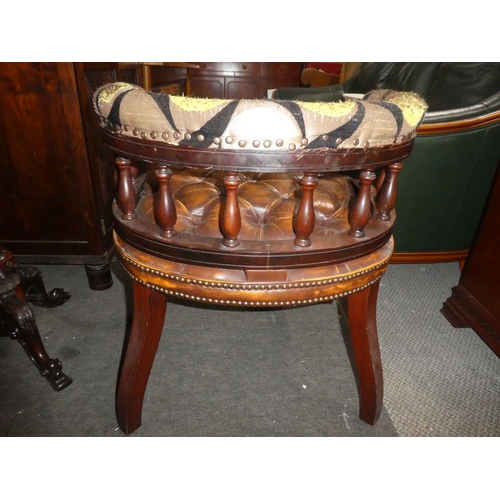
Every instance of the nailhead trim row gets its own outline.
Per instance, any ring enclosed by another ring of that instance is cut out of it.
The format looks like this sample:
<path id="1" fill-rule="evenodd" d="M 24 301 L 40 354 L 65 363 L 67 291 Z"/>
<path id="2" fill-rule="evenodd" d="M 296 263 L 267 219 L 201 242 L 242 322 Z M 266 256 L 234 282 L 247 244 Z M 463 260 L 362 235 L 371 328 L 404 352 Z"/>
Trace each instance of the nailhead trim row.
<path id="1" fill-rule="evenodd" d="M 275 284 L 265 285 L 261 284 L 255 285 L 247 284 L 243 285 L 221 282 L 217 282 L 187 278 L 183 278 L 173 274 L 166 273 L 138 264 L 133 260 L 121 254 L 123 259 L 134 266 L 143 271 L 163 277 L 169 280 L 195 285 L 208 287 L 250 291 L 255 290 L 273 290 L 297 288 L 305 288 L 322 286 L 351 280 L 369 273 L 387 265 L 390 258 L 373 267 L 360 272 L 337 278 L 333 278 L 326 280 L 321 280 L 298 283 L 283 284 Z"/>
<path id="2" fill-rule="evenodd" d="M 265 306 L 269 307 L 292 306 L 296 306 L 319 303 L 332 301 L 355 293 L 365 289 L 372 285 L 381 279 L 382 275 L 377 276 L 375 279 L 362 286 L 342 293 L 311 299 L 291 301 L 250 301 L 214 299 L 192 295 L 166 289 L 143 281 L 132 274 L 122 263 L 122 265 L 127 273 L 134 280 L 155 291 L 179 298 L 217 305 L 242 306 L 251 306 L 260 307 Z M 382 266 L 380 265 L 373 268 L 374 269 Z"/>
<path id="3" fill-rule="evenodd" d="M 135 127 L 132 131 L 134 136 L 139 136 L 143 139 L 147 139 L 148 135 L 154 140 L 160 136 L 166 143 L 169 138 L 169 133 L 165 132 L 161 133 L 156 131 L 139 130 Z M 130 130 L 130 126 L 126 124 L 123 125 L 113 124 L 106 119 L 102 118 L 103 125 L 106 127 L 110 127 L 119 133 L 123 131 L 127 132 Z M 224 139 L 227 144 L 231 144 L 237 139 L 231 136 L 229 136 Z M 260 145 L 260 140 L 254 140 L 250 142 L 254 148 L 258 148 Z M 244 140 L 238 140 L 238 144 L 241 148 L 245 148 L 248 143 Z M 291 142 L 288 146 L 289 151 L 294 151 L 297 149 L 297 145 Z M 188 141 L 192 139 L 192 134 L 187 131 L 184 135 L 184 139 Z M 175 131 L 171 136 L 177 141 L 182 135 Z M 265 148 L 269 148 L 273 142 L 269 140 L 265 140 L 263 144 Z M 284 142 L 283 140 L 278 139 L 275 144 L 279 147 L 283 146 Z M 310 142 L 307 138 L 303 138 L 301 143 L 304 146 Z M 199 142 L 203 142 L 204 136 L 200 134 L 196 137 Z M 323 135 L 321 139 L 325 142 L 329 140 L 329 135 Z M 213 142 L 216 144 L 221 144 L 221 139 L 216 137 Z M 369 141 L 365 141 L 364 147 L 369 148 L 370 144 Z M 337 144 L 341 143 L 343 139 L 336 139 Z M 355 144 L 359 145 L 359 140 L 355 140 Z M 408 138 L 402 137 L 402 141 Z"/>
<path id="4" fill-rule="evenodd" d="M 390 258 L 368 269 L 342 277 L 301 283 L 279 284 L 261 284 L 253 285 L 249 284 L 241 285 L 229 283 L 185 278 L 172 274 L 159 271 L 137 263 L 120 252 L 122 259 L 142 271 L 174 281 L 195 285 L 213 288 L 248 291 L 290 289 L 317 287 L 344 282 L 354 279 L 386 266 L 389 262 Z M 121 261 L 122 266 L 132 279 L 151 289 L 174 297 L 218 305 L 241 306 L 266 306 L 271 307 L 296 306 L 326 302 L 332 301 L 347 296 L 365 289 L 381 279 L 383 273 L 368 283 L 360 287 L 344 292 L 323 297 L 292 301 L 252 301 L 213 299 L 171 290 L 144 281 L 132 274 Z"/>

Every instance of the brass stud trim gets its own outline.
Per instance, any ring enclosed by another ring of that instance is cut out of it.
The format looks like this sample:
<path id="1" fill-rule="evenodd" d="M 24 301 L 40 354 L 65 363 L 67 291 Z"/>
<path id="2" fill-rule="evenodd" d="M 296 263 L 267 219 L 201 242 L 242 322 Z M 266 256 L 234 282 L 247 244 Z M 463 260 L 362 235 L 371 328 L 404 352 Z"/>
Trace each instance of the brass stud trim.
<path id="1" fill-rule="evenodd" d="M 134 280 L 149 288 L 164 294 L 194 301 L 209 303 L 218 305 L 239 306 L 254 306 L 259 307 L 266 306 L 270 307 L 291 306 L 297 306 L 315 303 L 329 302 L 361 291 L 369 287 L 381 279 L 383 275 L 378 276 L 366 284 L 351 290 L 331 295 L 301 300 L 285 301 L 246 301 L 226 299 L 214 299 L 186 294 L 182 292 L 171 290 L 155 285 L 146 282 L 135 276 L 121 263 L 128 275 Z"/>
<path id="2" fill-rule="evenodd" d="M 258 284 L 254 285 L 248 283 L 243 285 L 239 284 L 223 282 L 216 282 L 182 277 L 174 274 L 166 273 L 139 264 L 125 255 L 120 253 L 122 259 L 142 271 L 160 276 L 168 280 L 191 284 L 199 286 L 214 288 L 229 288 L 233 290 L 244 290 L 248 291 L 259 290 L 278 290 L 280 289 L 319 287 L 336 283 L 349 281 L 377 270 L 388 265 L 390 258 L 383 261 L 376 265 L 359 272 L 344 276 L 320 280 L 297 283 Z"/>

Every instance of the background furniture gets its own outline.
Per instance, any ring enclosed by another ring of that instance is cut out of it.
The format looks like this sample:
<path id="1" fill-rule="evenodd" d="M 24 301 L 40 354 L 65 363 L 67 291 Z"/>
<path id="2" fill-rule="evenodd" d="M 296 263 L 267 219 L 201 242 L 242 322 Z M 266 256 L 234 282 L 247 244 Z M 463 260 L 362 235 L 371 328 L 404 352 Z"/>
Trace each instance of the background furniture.
<path id="1" fill-rule="evenodd" d="M 303 63 L 282 62 L 202 62 L 197 64 L 200 68 L 188 68 L 187 73 L 190 89 L 187 95 L 198 97 L 233 99 L 243 98 L 247 99 L 267 97 L 267 90 L 284 86 L 297 88 L 300 84 L 300 75 L 303 67 Z"/>
<path id="2" fill-rule="evenodd" d="M 300 76 L 304 63 L 256 62 L 199 62 L 179 63 L 163 62 L 149 63 L 141 63 L 142 85 L 148 91 L 163 92 L 173 95 L 183 95 L 196 97 L 233 99 L 240 98 L 258 98 L 267 97 L 267 90 L 283 86 L 295 87 L 300 85 Z"/>
<path id="3" fill-rule="evenodd" d="M 452 295 L 446 300 L 441 311 L 451 324 L 457 328 L 473 328 L 496 355 L 500 357 L 500 230 L 500 170 L 496 176 L 483 217 L 482 217 L 478 232 L 457 286 L 452 289 Z"/>
<path id="4" fill-rule="evenodd" d="M 191 95 L 190 82 L 187 73 L 188 68 L 198 68 L 198 64 L 179 62 L 140 62 L 141 72 L 142 86 L 146 91 L 164 92 L 173 95 Z"/>
<path id="5" fill-rule="evenodd" d="M 310 305 L 347 296 L 349 321 L 360 386 L 360 418 L 370 424 L 377 422 L 383 403 L 382 372 L 376 326 L 376 303 L 379 283 L 394 249 L 390 231 L 393 223 L 397 176 L 412 147 L 416 129 L 426 109 L 420 97 L 376 91 L 364 101 L 354 101 L 347 105 L 310 107 L 301 103 L 257 99 L 220 101 L 216 100 L 175 99 L 166 94 L 149 94 L 139 87 L 117 81 L 100 89 L 94 98 L 101 121 L 105 142 L 115 154 L 119 176 L 117 196 L 114 206 L 116 252 L 134 282 L 134 314 L 131 332 L 119 378 L 116 407 L 119 427 L 128 435 L 140 426 L 143 400 L 165 318 L 167 297 L 226 307 L 280 307 Z M 140 175 L 130 160 L 146 161 L 156 167 Z M 339 173 L 359 171 L 357 182 Z M 413 117 L 408 122 L 405 117 L 397 127 L 393 116 Z M 380 168 L 378 180 L 373 170 Z"/>
<path id="6" fill-rule="evenodd" d="M 344 93 L 364 93 L 376 88 L 389 88 L 402 91 L 413 91 L 425 98 L 430 108 L 419 128 L 413 151 L 399 180 L 398 212 L 400 220 L 395 222 L 394 231 L 396 245 L 395 262 L 440 262 L 457 260 L 463 263 L 471 246 L 500 158 L 500 63 L 363 63 L 357 75 L 341 84 L 322 88 L 278 89 L 275 97 L 279 99 L 298 99 L 308 101 L 330 101 L 343 100 Z"/>
<path id="7" fill-rule="evenodd" d="M 85 264 L 91 288 L 98 290 L 112 285 L 109 263 L 112 250 L 111 229 L 112 225 L 111 202 L 114 195 L 114 172 L 109 168 L 110 152 L 104 147 L 91 100 L 94 90 L 102 84 L 118 79 L 139 83 L 139 64 L 109 63 L 0 63 L 0 151 L 1 172 L 0 193 L 0 242 L 14 254 L 19 263 Z"/>
<path id="8" fill-rule="evenodd" d="M 61 362 L 48 356 L 39 333 L 34 314 L 28 302 L 45 307 L 55 307 L 61 305 L 70 298 L 70 294 L 59 287 L 47 293 L 42 278 L 42 274 L 37 268 L 30 266 L 19 266 L 10 252 L 0 246 L 0 336 L 7 336 L 18 341 L 38 369 L 41 375 L 45 377 L 55 391 L 59 391 L 72 384 L 72 379 L 63 373 Z"/>
<path id="9" fill-rule="evenodd" d="M 345 62 L 347 63 L 306 63 L 304 69 L 301 74 L 301 82 L 304 87 L 312 87 L 310 88 L 330 86 L 343 82 L 353 77 L 359 72 L 361 63 Z"/>

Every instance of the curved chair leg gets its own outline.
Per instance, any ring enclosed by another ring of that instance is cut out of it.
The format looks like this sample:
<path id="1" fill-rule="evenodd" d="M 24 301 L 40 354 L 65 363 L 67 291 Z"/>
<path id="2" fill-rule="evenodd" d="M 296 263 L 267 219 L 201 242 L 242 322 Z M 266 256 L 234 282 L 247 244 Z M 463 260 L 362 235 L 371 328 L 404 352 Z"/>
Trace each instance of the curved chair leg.
<path id="1" fill-rule="evenodd" d="M 380 280 L 366 288 L 348 296 L 348 316 L 356 365 L 359 377 L 360 389 L 360 419 L 371 425 L 375 424 L 379 417 L 383 403 L 383 384 L 382 367 L 378 339 L 376 321 L 376 308 L 378 291 Z"/>
<path id="2" fill-rule="evenodd" d="M 166 312 L 167 296 L 144 286 L 134 280 L 133 285 L 134 301 L 133 320 L 131 332 L 119 379 L 116 404 L 117 421 L 120 429 L 126 434 L 130 434 L 140 427 L 143 402 L 145 391 L 156 353 L 163 327 Z"/>
<path id="3" fill-rule="evenodd" d="M 19 298 L 13 289 L 2 295 L 0 302 L 0 310 L 2 318 L 1 325 L 1 330 L 3 334 L 8 333 L 11 338 L 18 340 L 32 361 L 39 370 L 41 375 L 46 378 L 51 386 L 55 391 L 59 391 L 67 387 L 72 383 L 72 379 L 62 372 L 62 365 L 60 361 L 49 357 L 42 342 L 33 312 L 27 303 Z"/>

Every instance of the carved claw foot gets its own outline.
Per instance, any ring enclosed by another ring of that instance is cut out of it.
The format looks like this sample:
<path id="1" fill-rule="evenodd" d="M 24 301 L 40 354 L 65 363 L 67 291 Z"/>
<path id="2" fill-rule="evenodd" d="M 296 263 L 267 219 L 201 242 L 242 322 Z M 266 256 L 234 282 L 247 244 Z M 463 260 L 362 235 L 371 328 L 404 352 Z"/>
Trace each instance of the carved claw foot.
<path id="1" fill-rule="evenodd" d="M 62 371 L 62 364 L 59 359 L 54 359 L 50 358 L 46 360 L 44 369 L 40 371 L 41 375 L 47 379 L 52 388 L 56 391 L 60 391 L 65 388 L 69 386 L 73 381 L 71 377 L 66 376 Z"/>
<path id="2" fill-rule="evenodd" d="M 12 272 L 19 276 L 21 281 L 20 286 L 27 300 L 37 306 L 41 306 L 49 308 L 60 306 L 70 299 L 71 295 L 62 288 L 55 288 L 47 293 L 42 277 L 42 274 L 40 270 L 33 266 L 17 266 L 13 268 Z"/>
<path id="3" fill-rule="evenodd" d="M 51 308 L 59 306 L 63 304 L 70 299 L 71 295 L 70 293 L 61 288 L 55 288 L 47 293 L 44 289 L 40 290 L 40 288 L 32 287 L 28 289 L 26 296 L 26 300 L 32 303 L 37 306 L 41 306 Z"/>

